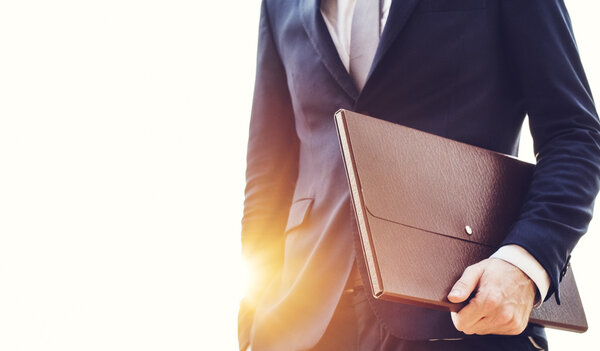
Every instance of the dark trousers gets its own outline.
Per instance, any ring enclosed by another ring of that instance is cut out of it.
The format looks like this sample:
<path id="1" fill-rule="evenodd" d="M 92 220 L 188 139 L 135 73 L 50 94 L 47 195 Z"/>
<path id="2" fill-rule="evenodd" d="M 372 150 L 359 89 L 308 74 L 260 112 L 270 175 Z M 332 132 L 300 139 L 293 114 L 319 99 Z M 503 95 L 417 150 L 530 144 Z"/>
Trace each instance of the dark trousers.
<path id="1" fill-rule="evenodd" d="M 370 308 L 364 287 L 345 291 L 335 312 L 332 320 L 321 340 L 311 351 L 430 351 L 499 351 L 503 350 L 518 351 L 526 351 L 541 350 L 540 345 L 535 346 L 527 335 L 509 336 L 473 336 L 460 340 L 414 341 L 399 339 L 391 335 L 378 321 Z"/>

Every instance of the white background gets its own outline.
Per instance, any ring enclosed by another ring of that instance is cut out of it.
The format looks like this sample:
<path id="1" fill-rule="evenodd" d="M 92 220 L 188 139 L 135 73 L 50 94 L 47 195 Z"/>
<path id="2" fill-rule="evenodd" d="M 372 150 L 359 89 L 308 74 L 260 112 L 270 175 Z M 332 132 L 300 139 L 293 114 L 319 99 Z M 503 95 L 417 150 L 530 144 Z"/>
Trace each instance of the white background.
<path id="1" fill-rule="evenodd" d="M 247 130 L 254 75 L 259 1 L 139 1 L 129 0 L 79 1 L 1 0 L 0 5 L 0 350 L 236 350 L 236 307 L 243 286 L 239 257 L 239 235 L 243 196 Z M 600 337 L 600 306 L 598 302 L 598 218 L 581 241 L 572 259 L 589 319 L 590 331 L 583 335 L 550 331 L 552 350 L 589 349 Z M 596 18 L 600 8 L 594 1 L 567 0 L 580 50 L 595 96 L 600 96 L 600 46 L 593 33 L 600 29 Z M 524 142 L 524 155 L 530 155 L 530 144 Z"/>

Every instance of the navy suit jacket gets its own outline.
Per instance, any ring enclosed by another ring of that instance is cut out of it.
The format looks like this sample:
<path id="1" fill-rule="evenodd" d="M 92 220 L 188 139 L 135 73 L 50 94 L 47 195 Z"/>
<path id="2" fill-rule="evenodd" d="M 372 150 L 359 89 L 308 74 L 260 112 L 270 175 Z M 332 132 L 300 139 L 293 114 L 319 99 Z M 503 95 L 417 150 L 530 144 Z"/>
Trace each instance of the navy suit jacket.
<path id="1" fill-rule="evenodd" d="M 263 0 L 260 22 L 257 71 L 249 135 L 244 216 L 242 222 L 242 251 L 247 262 L 254 267 L 255 277 L 238 315 L 241 348 L 252 340 L 253 351 L 307 349 L 316 343 L 329 323 L 356 257 L 362 263 L 360 246 L 356 245 L 357 230 L 333 118 L 335 110 L 345 108 L 491 150 L 516 155 L 523 118 L 528 114 L 537 161 L 533 179 L 519 218 L 503 243 L 520 245 L 532 254 L 548 272 L 551 280 L 550 294 L 559 297 L 559 283 L 571 253 L 579 238 L 586 232 L 600 183 L 600 127 L 592 96 L 582 67 L 567 10 L 562 0 L 394 0 L 365 88 L 359 92 L 341 62 L 319 10 L 320 0 Z M 453 327 L 448 313 L 371 299 L 370 303 L 380 322 L 398 338 L 422 339 L 464 336 Z"/>

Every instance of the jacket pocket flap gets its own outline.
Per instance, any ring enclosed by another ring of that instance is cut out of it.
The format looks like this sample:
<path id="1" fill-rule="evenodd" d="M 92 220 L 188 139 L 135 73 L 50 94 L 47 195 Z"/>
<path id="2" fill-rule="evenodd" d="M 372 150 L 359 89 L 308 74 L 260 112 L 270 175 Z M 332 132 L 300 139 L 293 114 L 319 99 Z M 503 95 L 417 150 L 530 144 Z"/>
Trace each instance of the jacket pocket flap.
<path id="1" fill-rule="evenodd" d="M 297 227 L 302 224 L 311 207 L 314 200 L 313 198 L 303 198 L 295 201 L 291 206 L 286 227 L 285 232 L 287 232 Z"/>

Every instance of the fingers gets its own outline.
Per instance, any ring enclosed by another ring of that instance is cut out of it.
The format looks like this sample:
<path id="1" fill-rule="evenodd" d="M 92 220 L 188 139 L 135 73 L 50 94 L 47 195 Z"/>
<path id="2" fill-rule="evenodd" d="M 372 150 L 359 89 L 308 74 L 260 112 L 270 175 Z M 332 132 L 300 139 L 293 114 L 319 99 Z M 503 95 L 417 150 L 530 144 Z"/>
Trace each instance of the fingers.
<path id="1" fill-rule="evenodd" d="M 526 328 L 528 320 L 527 316 L 514 309 L 509 306 L 499 304 L 495 298 L 488 299 L 484 298 L 476 298 L 471 300 L 469 304 L 459 312 L 451 314 L 451 316 L 456 328 L 466 334 L 477 334 L 482 335 L 489 334 L 512 335 L 518 335 Z"/>
<path id="2" fill-rule="evenodd" d="M 528 316 L 521 315 L 520 311 L 514 309 L 506 306 L 501 306 L 491 318 L 485 318 L 480 325 L 475 325 L 475 328 L 479 328 L 478 334 L 490 334 L 490 333 L 506 335 L 516 335 L 521 333 L 526 328 L 528 321 Z"/>
<path id="3" fill-rule="evenodd" d="M 474 334 L 479 329 L 474 327 L 482 322 L 488 313 L 492 303 L 488 302 L 487 298 L 483 296 L 484 292 L 479 291 L 475 297 L 469 301 L 469 303 L 458 312 L 451 315 L 454 324 L 457 329 L 464 332 L 466 334 Z"/>
<path id="4" fill-rule="evenodd" d="M 459 303 L 465 301 L 471 294 L 478 284 L 482 274 L 484 273 L 483 265 L 479 264 L 475 264 L 466 268 L 461 277 L 455 284 L 451 290 L 448 296 L 449 301 L 455 303 Z"/>
<path id="5" fill-rule="evenodd" d="M 480 321 L 478 320 L 471 320 L 467 318 L 465 318 L 457 312 L 451 312 L 451 318 L 454 325 L 457 330 L 462 332 L 468 335 L 471 335 L 475 333 L 473 327 Z"/>

